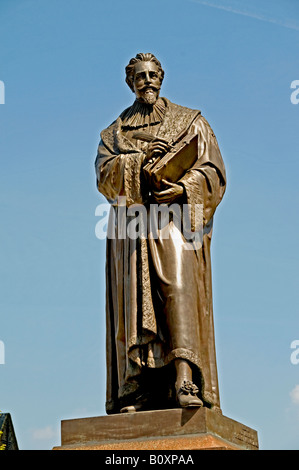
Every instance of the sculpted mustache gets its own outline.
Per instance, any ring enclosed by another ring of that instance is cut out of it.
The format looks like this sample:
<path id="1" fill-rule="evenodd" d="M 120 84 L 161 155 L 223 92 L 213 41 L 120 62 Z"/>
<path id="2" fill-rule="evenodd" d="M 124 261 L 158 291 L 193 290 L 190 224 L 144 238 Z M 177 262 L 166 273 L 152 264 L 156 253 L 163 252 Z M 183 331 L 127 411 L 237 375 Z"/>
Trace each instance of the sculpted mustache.
<path id="1" fill-rule="evenodd" d="M 140 89 L 139 90 L 139 91 L 143 91 L 147 89 L 151 89 L 155 91 L 159 91 L 159 87 L 154 86 L 150 85 L 152 86 L 145 86 Z"/>

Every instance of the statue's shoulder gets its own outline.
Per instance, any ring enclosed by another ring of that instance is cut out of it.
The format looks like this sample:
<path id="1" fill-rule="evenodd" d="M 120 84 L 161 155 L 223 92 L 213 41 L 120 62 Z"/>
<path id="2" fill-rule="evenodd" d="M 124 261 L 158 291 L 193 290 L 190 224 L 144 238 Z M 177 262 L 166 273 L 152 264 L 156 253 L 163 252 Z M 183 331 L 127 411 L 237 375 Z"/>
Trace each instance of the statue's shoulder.
<path id="1" fill-rule="evenodd" d="M 172 111 L 172 113 L 177 119 L 181 114 L 182 118 L 181 119 L 188 121 L 192 123 L 196 123 L 203 131 L 210 133 L 214 135 L 213 131 L 209 123 L 206 118 L 202 115 L 201 111 L 196 109 L 193 109 L 176 104 L 173 103 L 168 100 L 169 106 Z"/>
<path id="2" fill-rule="evenodd" d="M 186 120 L 188 123 L 188 120 L 195 121 L 204 128 L 205 128 L 210 131 L 212 131 L 211 127 L 209 123 L 206 118 L 202 115 L 201 111 L 197 109 L 190 108 L 177 104 L 171 102 L 165 98 L 163 98 L 167 103 L 167 105 L 170 111 L 174 118 L 175 119 L 179 119 Z"/>
<path id="3" fill-rule="evenodd" d="M 192 124 L 201 114 L 200 110 L 192 109 L 172 102 L 166 98 L 162 98 L 166 105 L 166 110 L 162 125 L 159 134 L 162 136 L 174 137 L 179 134 L 186 129 L 188 129 Z"/>
<path id="4" fill-rule="evenodd" d="M 190 108 L 171 101 L 167 98 L 164 97 L 162 98 L 168 107 L 174 112 L 188 112 L 186 113 L 193 112 L 200 112 L 198 109 Z"/>
<path id="5" fill-rule="evenodd" d="M 103 142 L 107 145 L 107 144 L 111 147 L 113 147 L 115 133 L 119 130 L 120 124 L 123 118 L 128 112 L 132 106 L 130 106 L 121 112 L 121 113 L 118 117 L 118 118 L 113 121 L 109 126 L 101 131 L 101 138 Z"/>
<path id="6" fill-rule="evenodd" d="M 193 109 L 176 103 L 171 102 L 170 100 L 166 98 L 162 98 L 164 101 L 167 107 L 172 114 L 177 116 L 182 115 L 184 115 L 190 117 L 196 116 L 201 114 L 201 111 L 197 109 Z"/>
<path id="7" fill-rule="evenodd" d="M 120 127 L 120 116 L 115 120 L 106 128 L 102 130 L 100 134 L 102 143 L 112 152 L 116 151 L 115 146 L 115 138 L 116 134 Z"/>

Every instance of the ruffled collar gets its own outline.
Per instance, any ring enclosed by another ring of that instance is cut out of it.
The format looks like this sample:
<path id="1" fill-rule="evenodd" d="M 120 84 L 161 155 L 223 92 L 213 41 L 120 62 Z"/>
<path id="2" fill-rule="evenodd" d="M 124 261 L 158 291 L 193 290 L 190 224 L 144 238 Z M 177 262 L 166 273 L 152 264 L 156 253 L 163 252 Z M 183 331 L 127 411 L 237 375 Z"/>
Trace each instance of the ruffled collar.
<path id="1" fill-rule="evenodd" d="M 131 107 L 124 111 L 121 116 L 122 122 L 122 130 L 137 129 L 143 127 L 152 126 L 162 122 L 165 112 L 166 108 L 166 104 L 162 98 L 158 98 L 158 99 L 154 105 L 148 105 L 140 102 L 136 100 Z"/>

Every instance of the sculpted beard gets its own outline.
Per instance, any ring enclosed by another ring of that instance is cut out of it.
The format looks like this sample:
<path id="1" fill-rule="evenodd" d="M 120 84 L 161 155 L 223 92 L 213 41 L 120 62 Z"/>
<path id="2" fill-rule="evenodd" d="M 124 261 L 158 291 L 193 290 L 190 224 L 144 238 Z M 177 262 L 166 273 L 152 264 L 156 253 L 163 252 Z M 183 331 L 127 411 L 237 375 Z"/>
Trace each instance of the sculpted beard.
<path id="1" fill-rule="evenodd" d="M 146 86 L 140 90 L 140 94 L 139 101 L 140 101 L 146 104 L 151 105 L 155 104 L 156 100 L 158 99 L 159 93 L 160 88 L 156 87 L 151 85 L 152 86 Z"/>

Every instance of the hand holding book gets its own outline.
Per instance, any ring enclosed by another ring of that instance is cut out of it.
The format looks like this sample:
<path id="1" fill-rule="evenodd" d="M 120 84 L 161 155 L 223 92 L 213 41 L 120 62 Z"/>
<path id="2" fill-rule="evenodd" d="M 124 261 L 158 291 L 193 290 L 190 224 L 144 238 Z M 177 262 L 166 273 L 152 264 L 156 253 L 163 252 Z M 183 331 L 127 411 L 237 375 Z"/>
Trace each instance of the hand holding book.
<path id="1" fill-rule="evenodd" d="M 198 157 L 198 134 L 182 134 L 173 142 L 168 142 L 163 139 L 157 138 L 149 133 L 137 132 L 134 136 L 135 138 L 149 142 L 148 150 L 145 159 L 145 164 L 143 168 L 146 178 L 153 192 L 161 191 L 165 189 L 165 184 L 177 183 L 182 177 L 194 164 Z"/>

